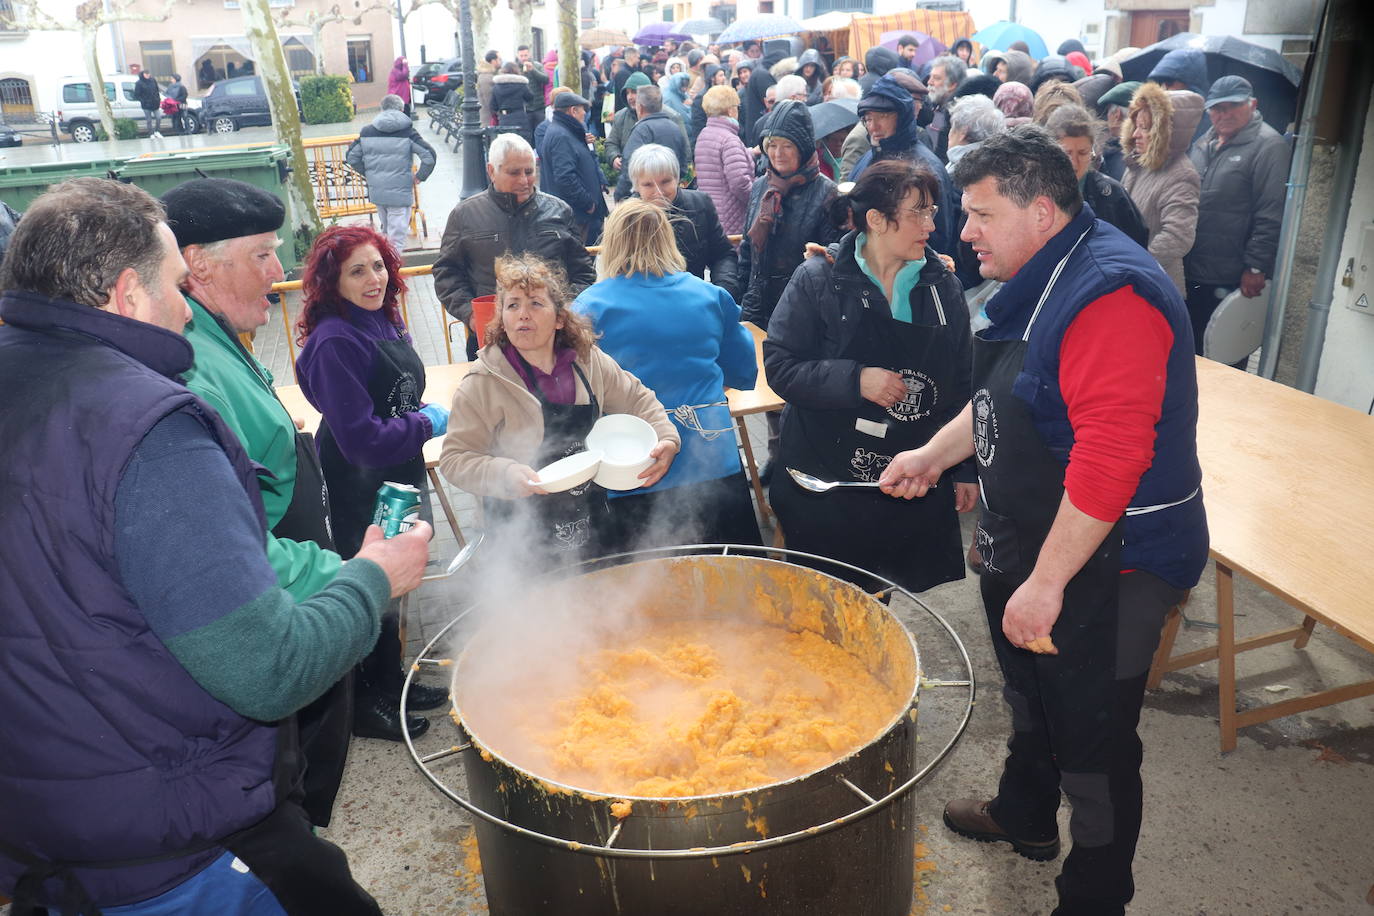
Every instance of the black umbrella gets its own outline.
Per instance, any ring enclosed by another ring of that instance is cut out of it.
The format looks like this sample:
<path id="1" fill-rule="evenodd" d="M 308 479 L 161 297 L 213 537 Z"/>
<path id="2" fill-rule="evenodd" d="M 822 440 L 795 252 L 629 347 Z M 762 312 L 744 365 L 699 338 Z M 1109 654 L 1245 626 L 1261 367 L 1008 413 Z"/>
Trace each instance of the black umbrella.
<path id="1" fill-rule="evenodd" d="M 1202 51 L 1206 59 L 1209 82 L 1229 74 L 1242 76 L 1252 84 L 1263 119 L 1282 134 L 1295 117 L 1301 71 L 1274 50 L 1230 36 L 1216 35 L 1204 36 L 1183 32 L 1145 48 L 1121 63 L 1123 80 L 1146 80 L 1150 72 L 1167 52 L 1181 48 L 1192 48 Z"/>
<path id="2" fill-rule="evenodd" d="M 857 112 L 857 99 L 833 99 L 810 107 L 814 130 L 814 135 L 817 141 L 838 130 L 851 128 L 859 120 Z"/>

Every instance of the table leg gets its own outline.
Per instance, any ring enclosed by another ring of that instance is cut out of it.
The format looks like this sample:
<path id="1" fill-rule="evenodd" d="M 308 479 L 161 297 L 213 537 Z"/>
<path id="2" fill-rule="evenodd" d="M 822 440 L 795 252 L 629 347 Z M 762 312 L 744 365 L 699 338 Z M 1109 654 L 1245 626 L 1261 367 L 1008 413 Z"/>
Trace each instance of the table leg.
<path id="1" fill-rule="evenodd" d="M 1317 623 L 1316 619 L 1310 616 L 1305 616 L 1303 623 L 1301 624 L 1302 634 L 1295 639 L 1294 646 L 1297 649 L 1305 648 L 1308 643 Z"/>
<path id="2" fill-rule="evenodd" d="M 763 527 L 768 527 L 770 523 L 771 513 L 764 495 L 744 416 L 735 417 L 738 433 L 745 453 L 746 465 L 746 470 L 756 497 Z"/>
<path id="3" fill-rule="evenodd" d="M 427 472 L 433 489 L 460 548 L 466 543 L 457 520 L 446 493 L 442 480 L 435 467 L 428 467 Z"/>
<path id="4" fill-rule="evenodd" d="M 1235 669 L 1235 651 L 1233 573 L 1232 569 L 1219 562 L 1215 562 L 1217 579 L 1218 664 L 1219 672 L 1220 742 L 1222 753 L 1234 750 L 1237 744 Z"/>

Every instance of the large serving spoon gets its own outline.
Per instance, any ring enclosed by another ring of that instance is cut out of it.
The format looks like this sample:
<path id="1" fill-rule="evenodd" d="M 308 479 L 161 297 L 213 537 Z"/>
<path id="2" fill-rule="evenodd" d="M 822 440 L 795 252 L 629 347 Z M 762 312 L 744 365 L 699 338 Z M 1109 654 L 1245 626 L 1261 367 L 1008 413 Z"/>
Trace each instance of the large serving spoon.
<path id="1" fill-rule="evenodd" d="M 824 481 L 788 466 L 787 472 L 798 485 L 809 491 L 817 493 L 823 493 L 838 487 L 854 487 L 875 488 L 879 486 L 878 482 L 852 481 Z"/>
<path id="2" fill-rule="evenodd" d="M 484 531 L 477 531 L 474 533 L 470 533 L 464 546 L 453 559 L 444 572 L 422 577 L 421 582 L 447 578 L 451 576 L 468 561 L 484 538 Z"/>

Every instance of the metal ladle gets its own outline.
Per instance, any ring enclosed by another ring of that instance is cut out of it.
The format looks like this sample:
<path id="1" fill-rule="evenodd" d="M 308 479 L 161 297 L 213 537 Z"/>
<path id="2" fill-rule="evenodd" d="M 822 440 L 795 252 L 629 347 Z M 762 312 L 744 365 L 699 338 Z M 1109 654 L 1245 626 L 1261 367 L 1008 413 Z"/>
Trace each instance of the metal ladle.
<path id="1" fill-rule="evenodd" d="M 823 481 L 813 476 L 789 467 L 787 472 L 797 484 L 807 491 L 818 493 L 823 493 L 838 487 L 854 487 L 875 488 L 879 486 L 878 482 L 851 481 Z"/>
<path id="2" fill-rule="evenodd" d="M 451 576 L 469 560 L 484 538 L 484 531 L 478 531 L 470 534 L 466 543 L 450 563 L 444 572 L 421 577 L 422 582 L 444 579 Z"/>

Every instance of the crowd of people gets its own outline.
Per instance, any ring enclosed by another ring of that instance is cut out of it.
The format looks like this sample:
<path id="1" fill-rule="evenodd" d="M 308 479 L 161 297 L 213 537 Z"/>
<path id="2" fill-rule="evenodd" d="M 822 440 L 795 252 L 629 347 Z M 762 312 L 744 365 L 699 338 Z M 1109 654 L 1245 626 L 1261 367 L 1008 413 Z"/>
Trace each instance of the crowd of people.
<path id="1" fill-rule="evenodd" d="M 338 850 L 311 830 L 329 821 L 350 739 L 419 736 L 448 691 L 415 684 L 404 712 L 397 599 L 418 585 L 430 535 L 424 443 L 442 437 L 441 474 L 479 499 L 493 538 L 550 565 L 651 545 L 762 542 L 725 392 L 754 387 L 759 369 L 747 320 L 765 332 L 763 364 L 786 409 L 768 417 L 770 466 L 874 487 L 821 497 L 782 473 L 764 475 L 787 546 L 870 570 L 917 592 L 976 571 L 1013 716 L 1008 756 L 996 796 L 950 801 L 943 818 L 951 830 L 1047 862 L 1060 854 L 1055 810 L 1069 796 L 1073 845 L 1056 883 L 1059 915 L 1124 913 L 1142 810 L 1138 721 L 1146 673 L 1166 611 L 1197 582 L 1207 556 L 1193 363 L 1211 314 L 1226 295 L 1259 296 L 1273 270 L 1288 150 L 1240 76 L 1199 83 L 1198 51 L 1170 51 L 1143 84 L 1122 83 L 1118 56 L 1091 63 L 1074 41 L 1038 63 L 1018 48 L 975 56 L 971 41 L 918 67 L 914 37 L 855 60 L 779 42 L 582 57 L 579 86 L 554 86 L 557 61 L 486 54 L 478 89 L 486 123 L 503 128 L 487 150 L 488 188 L 452 209 L 433 270 L 436 297 L 467 329 L 468 371 L 450 404 L 425 403 L 425 370 L 400 312 L 402 216 L 436 154 L 411 128 L 404 97 L 391 94 L 348 158 L 369 177 L 384 229 L 335 225 L 317 238 L 304 264 L 297 381 L 323 419 L 313 442 L 299 430 L 242 337 L 267 323 L 284 207 L 274 195 L 234 180 L 193 178 L 156 200 L 133 186 L 91 178 L 61 183 L 1 227 L 11 234 L 0 270 L 0 377 L 14 407 L 0 415 L 7 511 L 0 515 L 5 651 L 26 676 L 0 686 L 17 740 L 1 776 L 0 887 L 20 908 L 114 906 L 148 914 L 213 899 L 221 912 L 379 913 Z M 606 414 L 632 414 L 655 431 L 647 465 L 630 490 L 546 490 L 538 469 L 583 450 L 593 425 Z M 389 541 L 369 521 L 383 481 L 421 492 L 421 520 Z M 957 515 L 978 508 L 980 521 L 966 556 Z"/>

